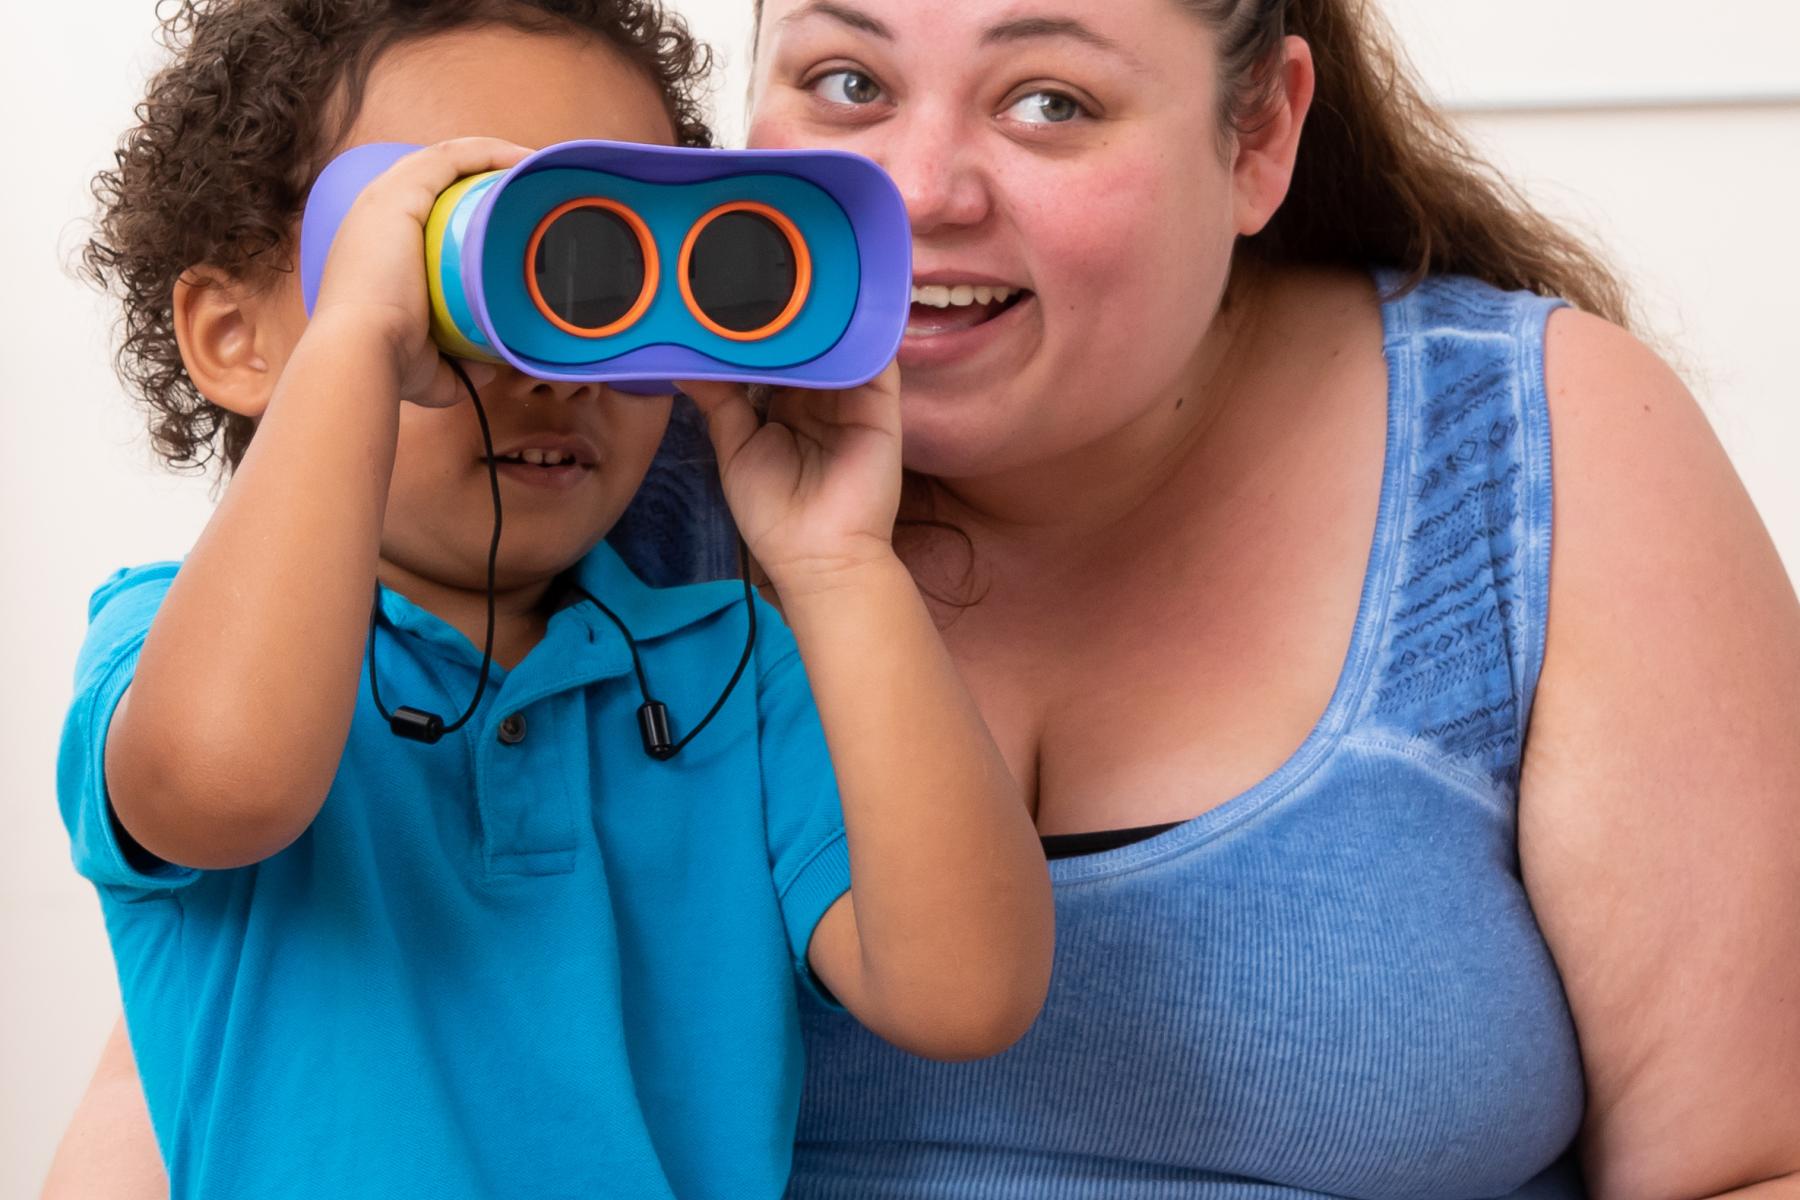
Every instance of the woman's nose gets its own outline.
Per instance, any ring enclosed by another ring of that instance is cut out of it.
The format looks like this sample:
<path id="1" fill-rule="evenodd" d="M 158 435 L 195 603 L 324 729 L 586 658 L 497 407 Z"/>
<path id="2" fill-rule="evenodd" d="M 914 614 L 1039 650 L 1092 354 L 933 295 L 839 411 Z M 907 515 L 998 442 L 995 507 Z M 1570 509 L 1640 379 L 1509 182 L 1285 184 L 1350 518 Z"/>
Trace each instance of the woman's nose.
<path id="1" fill-rule="evenodd" d="M 976 131 L 962 128 L 948 116 L 915 111 L 893 121 L 885 141 L 872 156 L 892 175 L 905 201 L 915 238 L 942 230 L 979 225 L 991 211 L 992 199 L 987 164 L 965 148 L 976 138 Z"/>

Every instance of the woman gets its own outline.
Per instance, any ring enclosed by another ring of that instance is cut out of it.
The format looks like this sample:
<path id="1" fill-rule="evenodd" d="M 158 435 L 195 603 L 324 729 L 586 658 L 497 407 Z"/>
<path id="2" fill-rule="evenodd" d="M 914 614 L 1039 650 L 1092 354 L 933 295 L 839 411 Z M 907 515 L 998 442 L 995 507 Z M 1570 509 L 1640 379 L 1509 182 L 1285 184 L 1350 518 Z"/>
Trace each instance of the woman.
<path id="1" fill-rule="evenodd" d="M 1594 258 L 1475 166 L 1400 73 L 1373 18 L 1350 0 L 770 0 L 760 17 L 752 144 L 856 149 L 890 169 L 910 204 L 920 296 L 902 358 L 908 464 L 916 474 L 909 565 L 941 598 L 951 646 L 1036 812 L 1059 882 L 1058 978 L 1038 1027 L 999 1059 L 950 1067 L 907 1060 L 821 1010 L 809 1017 L 809 1088 L 792 1192 L 808 1196 L 1800 1197 L 1800 1008 L 1791 998 L 1799 947 L 1800 605 L 1730 466 L 1681 383 L 1626 332 L 1621 290 Z M 113 1054 L 75 1136 L 132 1129 L 129 1061 Z M 698 397 L 705 408 L 741 402 L 724 389 Z"/>

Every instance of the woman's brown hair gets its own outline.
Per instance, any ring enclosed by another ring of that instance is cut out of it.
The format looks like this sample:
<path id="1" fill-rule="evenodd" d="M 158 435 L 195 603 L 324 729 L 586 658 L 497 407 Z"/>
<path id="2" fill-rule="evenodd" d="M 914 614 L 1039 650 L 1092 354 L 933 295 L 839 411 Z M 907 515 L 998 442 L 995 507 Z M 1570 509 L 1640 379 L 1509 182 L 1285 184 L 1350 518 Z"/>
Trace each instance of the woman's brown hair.
<path id="1" fill-rule="evenodd" d="M 1269 263 L 1384 265 L 1403 271 L 1410 289 L 1430 274 L 1468 275 L 1505 290 L 1526 290 L 1560 298 L 1622 325 L 1632 324 L 1628 290 L 1607 262 L 1587 244 L 1533 207 L 1516 188 L 1473 151 L 1448 118 L 1428 101 L 1386 22 L 1370 0 L 1179 0 L 1220 32 L 1223 119 L 1231 129 L 1246 129 L 1264 109 L 1266 90 L 1278 82 L 1266 68 L 1288 34 L 1305 39 L 1314 55 L 1317 86 L 1287 200 L 1263 232 L 1243 243 L 1242 252 Z"/>
<path id="2" fill-rule="evenodd" d="M 596 36 L 620 51 L 661 89 L 678 145 L 708 145 L 713 140 L 701 110 L 710 54 L 658 0 L 183 0 L 158 6 L 168 64 L 153 77 L 116 154 L 116 165 L 94 179 L 100 216 L 81 257 L 84 274 L 123 300 L 123 336 L 116 360 L 120 376 L 148 409 L 155 451 L 172 467 L 202 469 L 218 459 L 235 469 L 250 441 L 252 422 L 208 403 L 186 375 L 173 327 L 173 292 L 183 274 L 200 263 L 253 282 L 292 268 L 292 235 L 312 181 L 355 117 L 369 72 L 384 51 L 403 41 L 476 25 L 497 23 L 532 31 L 567 30 Z"/>

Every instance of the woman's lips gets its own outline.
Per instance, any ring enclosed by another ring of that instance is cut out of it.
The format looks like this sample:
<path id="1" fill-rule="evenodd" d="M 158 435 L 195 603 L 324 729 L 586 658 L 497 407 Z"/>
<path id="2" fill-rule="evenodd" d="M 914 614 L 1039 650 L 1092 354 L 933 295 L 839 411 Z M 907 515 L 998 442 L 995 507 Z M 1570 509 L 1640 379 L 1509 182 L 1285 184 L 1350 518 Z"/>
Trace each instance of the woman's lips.
<path id="1" fill-rule="evenodd" d="M 906 328 L 907 333 L 918 336 L 932 336 L 967 329 L 986 322 L 997 316 L 1004 306 L 996 301 L 985 304 L 972 304 L 956 307 L 938 307 L 917 303 L 911 305 Z"/>
<path id="2" fill-rule="evenodd" d="M 913 304 L 899 354 L 902 370 L 943 366 L 974 356 L 1006 335 L 1023 319 L 1022 312 L 1035 302 L 1035 294 L 1026 292 L 1008 302 L 943 308 Z"/>

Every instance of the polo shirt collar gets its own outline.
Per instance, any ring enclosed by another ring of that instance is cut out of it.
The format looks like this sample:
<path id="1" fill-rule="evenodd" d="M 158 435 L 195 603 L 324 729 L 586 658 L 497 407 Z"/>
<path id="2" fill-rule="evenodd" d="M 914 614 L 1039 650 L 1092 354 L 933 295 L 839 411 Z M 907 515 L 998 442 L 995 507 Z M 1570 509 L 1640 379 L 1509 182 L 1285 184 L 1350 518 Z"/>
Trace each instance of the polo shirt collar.
<path id="1" fill-rule="evenodd" d="M 481 653 L 479 646 L 473 646 L 461 632 L 447 622 L 417 604 L 400 592 L 378 584 L 378 602 L 382 622 L 391 630 L 404 633 L 447 652 L 454 658 L 474 657 L 478 661 Z"/>
<path id="2" fill-rule="evenodd" d="M 574 580 L 618 615 L 639 643 L 676 633 L 742 602 L 742 582 L 734 579 L 668 588 L 654 588 L 637 577 L 608 543 L 600 542 L 571 572 Z M 454 657 L 479 661 L 481 651 L 458 630 L 396 591 L 384 587 L 379 590 L 383 620 L 391 629 L 402 631 L 445 650 Z M 552 617 L 553 624 L 572 616 L 599 632 L 602 645 L 618 633 L 610 620 L 578 596 L 573 603 Z"/>
<path id="3" fill-rule="evenodd" d="M 743 601 L 743 586 L 741 580 L 726 580 L 656 589 L 637 577 L 609 544 L 602 542 L 573 569 L 574 580 L 619 616 L 638 642 L 666 636 L 697 624 Z M 577 603 L 597 621 L 610 628 L 612 623 L 579 598 Z"/>

